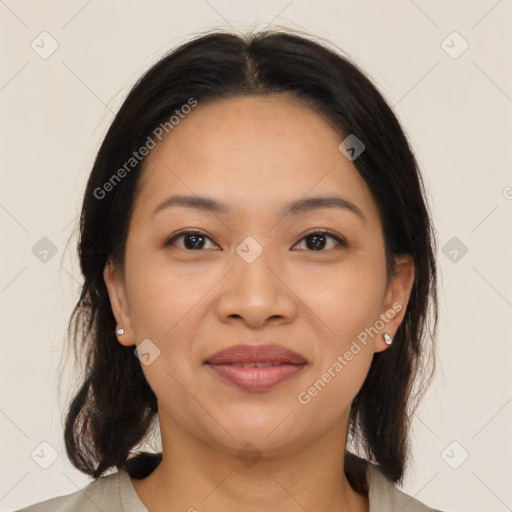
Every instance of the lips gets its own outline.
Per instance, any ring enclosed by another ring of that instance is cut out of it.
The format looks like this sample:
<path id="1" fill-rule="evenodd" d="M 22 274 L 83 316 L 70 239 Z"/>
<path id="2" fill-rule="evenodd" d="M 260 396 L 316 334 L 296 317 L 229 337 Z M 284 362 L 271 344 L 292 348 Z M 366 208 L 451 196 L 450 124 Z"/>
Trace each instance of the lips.
<path id="1" fill-rule="evenodd" d="M 305 358 L 289 349 L 279 345 L 236 345 L 217 352 L 207 359 L 205 363 L 212 364 L 227 364 L 236 363 L 240 364 L 259 363 L 277 363 L 302 364 L 308 362 Z"/>
<path id="2" fill-rule="evenodd" d="M 279 345 L 236 345 L 220 351 L 209 357 L 204 363 L 213 370 L 215 374 L 234 385 L 247 391 L 264 391 L 272 388 L 290 379 L 296 375 L 307 365 L 308 361 L 302 356 L 291 350 Z"/>

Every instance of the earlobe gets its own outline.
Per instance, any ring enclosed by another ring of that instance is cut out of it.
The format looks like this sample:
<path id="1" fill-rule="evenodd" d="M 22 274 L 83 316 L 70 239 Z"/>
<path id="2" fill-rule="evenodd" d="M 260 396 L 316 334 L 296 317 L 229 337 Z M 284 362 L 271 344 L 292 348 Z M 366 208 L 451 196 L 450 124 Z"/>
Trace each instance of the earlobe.
<path id="1" fill-rule="evenodd" d="M 130 346 L 135 344 L 134 339 L 133 332 L 131 328 L 130 317 L 126 292 L 123 280 L 112 261 L 109 259 L 104 268 L 103 275 L 104 280 L 107 290 L 113 314 L 117 323 L 115 333 L 121 345 Z"/>
<path id="2" fill-rule="evenodd" d="M 381 319 L 385 324 L 375 345 L 375 352 L 386 350 L 392 343 L 388 342 L 393 339 L 404 317 L 414 283 L 415 275 L 414 263 L 412 255 L 405 255 L 400 255 L 396 257 L 396 272 L 393 278 L 391 279 L 387 289 L 381 313 Z"/>

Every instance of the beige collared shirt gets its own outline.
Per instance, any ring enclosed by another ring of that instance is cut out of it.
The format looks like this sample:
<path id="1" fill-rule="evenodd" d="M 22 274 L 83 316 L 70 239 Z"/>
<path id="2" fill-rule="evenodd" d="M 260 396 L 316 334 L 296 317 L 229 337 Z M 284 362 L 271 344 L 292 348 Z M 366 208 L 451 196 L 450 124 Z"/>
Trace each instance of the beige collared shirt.
<path id="1" fill-rule="evenodd" d="M 16 512 L 148 512 L 148 510 L 138 497 L 131 483 L 129 475 L 124 471 L 117 472 L 100 478 L 92 482 L 82 489 L 69 495 L 57 497 L 19 510 Z M 397 489 L 378 469 L 375 464 L 368 464 L 366 475 L 369 491 L 369 512 L 442 512 L 428 507 L 420 502 Z"/>

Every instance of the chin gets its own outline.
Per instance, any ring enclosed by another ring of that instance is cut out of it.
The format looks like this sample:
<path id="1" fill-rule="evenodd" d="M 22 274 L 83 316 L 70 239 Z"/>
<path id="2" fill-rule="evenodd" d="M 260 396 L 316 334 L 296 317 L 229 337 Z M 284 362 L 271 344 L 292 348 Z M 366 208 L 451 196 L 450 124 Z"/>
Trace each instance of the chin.
<path id="1" fill-rule="evenodd" d="M 253 461 L 257 459 L 266 458 L 277 457 L 288 454 L 298 449 L 301 444 L 300 440 L 291 438 L 286 432 L 279 434 L 267 434 L 271 431 L 264 431 L 257 430 L 241 430 L 237 432 L 231 437 L 227 436 L 216 440 L 218 444 L 229 453 L 236 456 L 245 465 L 249 467 L 252 464 L 246 463 L 246 459 Z"/>
<path id="2" fill-rule="evenodd" d="M 225 417 L 218 420 L 226 430 L 217 430 L 212 437 L 218 445 L 222 445 L 225 448 L 238 454 L 238 451 L 243 449 L 248 450 L 255 449 L 263 452 L 264 456 L 278 455 L 286 453 L 295 446 L 295 448 L 306 442 L 300 430 L 300 425 L 296 420 L 291 422 L 286 419 L 292 410 L 290 407 L 285 413 L 281 410 L 279 415 L 261 413 L 247 413 L 239 416 Z"/>

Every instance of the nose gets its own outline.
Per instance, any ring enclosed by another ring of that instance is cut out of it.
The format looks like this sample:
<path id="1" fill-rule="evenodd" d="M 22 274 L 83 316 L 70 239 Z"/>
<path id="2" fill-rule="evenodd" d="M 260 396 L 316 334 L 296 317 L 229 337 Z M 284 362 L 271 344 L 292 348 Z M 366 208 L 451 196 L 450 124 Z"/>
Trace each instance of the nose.
<path id="1" fill-rule="evenodd" d="M 291 322 L 297 315 L 297 309 L 298 299 L 292 290 L 280 265 L 275 260 L 271 262 L 265 250 L 255 260 L 249 263 L 235 253 L 233 259 L 233 268 L 224 279 L 217 304 L 217 315 L 223 322 L 242 321 L 252 328 L 259 328 L 268 323 L 277 324 Z"/>

